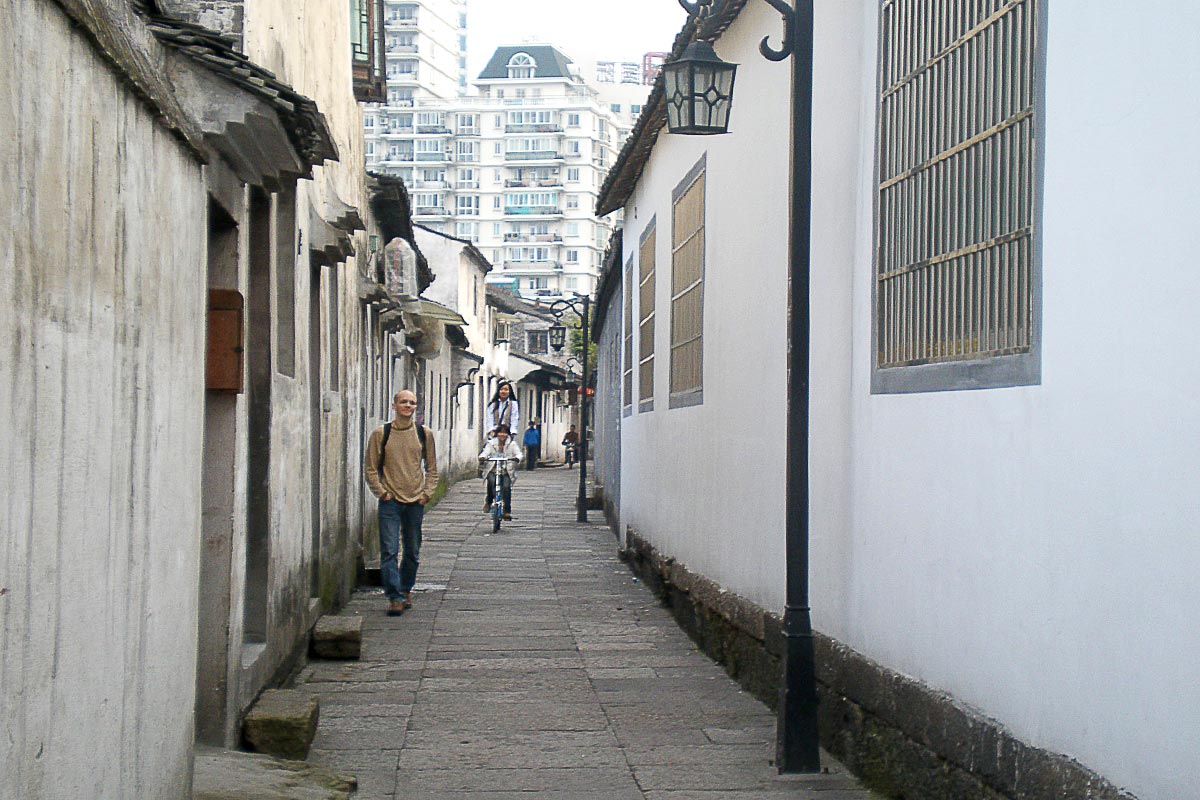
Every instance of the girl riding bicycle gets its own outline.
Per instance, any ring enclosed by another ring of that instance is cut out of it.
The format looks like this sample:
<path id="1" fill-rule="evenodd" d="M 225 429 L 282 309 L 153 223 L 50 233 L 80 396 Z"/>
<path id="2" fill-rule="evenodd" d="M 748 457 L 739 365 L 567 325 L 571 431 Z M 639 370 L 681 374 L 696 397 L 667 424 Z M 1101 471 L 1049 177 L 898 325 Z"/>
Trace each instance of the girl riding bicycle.
<path id="1" fill-rule="evenodd" d="M 504 478 L 501 482 L 501 495 L 504 510 L 503 518 L 509 521 L 512 517 L 511 487 L 516 477 L 516 466 L 523 459 L 523 454 L 513 438 L 507 425 L 501 424 L 496 427 L 495 437 L 489 440 L 479 455 L 481 463 L 493 458 L 507 458 L 508 462 L 503 466 Z M 490 509 L 496 488 L 497 469 L 489 469 L 486 474 L 487 490 L 483 508 L 486 514 Z"/>

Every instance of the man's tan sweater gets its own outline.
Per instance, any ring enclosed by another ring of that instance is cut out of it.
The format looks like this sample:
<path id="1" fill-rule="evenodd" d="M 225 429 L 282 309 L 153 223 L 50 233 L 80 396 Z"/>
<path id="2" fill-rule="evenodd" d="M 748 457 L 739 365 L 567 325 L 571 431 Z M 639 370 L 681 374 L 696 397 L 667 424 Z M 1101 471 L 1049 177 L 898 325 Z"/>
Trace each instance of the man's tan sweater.
<path id="1" fill-rule="evenodd" d="M 435 440 L 432 432 L 426 427 L 426 463 L 424 471 L 421 465 L 422 447 L 412 420 L 406 423 L 393 420 L 391 433 L 388 439 L 383 474 L 379 474 L 378 465 L 384 430 L 383 425 L 373 431 L 368 442 L 365 466 L 366 479 L 371 490 L 377 498 L 389 493 L 393 499 L 403 503 L 414 503 L 419 501 L 423 495 L 431 498 L 438 483 L 438 477 Z"/>

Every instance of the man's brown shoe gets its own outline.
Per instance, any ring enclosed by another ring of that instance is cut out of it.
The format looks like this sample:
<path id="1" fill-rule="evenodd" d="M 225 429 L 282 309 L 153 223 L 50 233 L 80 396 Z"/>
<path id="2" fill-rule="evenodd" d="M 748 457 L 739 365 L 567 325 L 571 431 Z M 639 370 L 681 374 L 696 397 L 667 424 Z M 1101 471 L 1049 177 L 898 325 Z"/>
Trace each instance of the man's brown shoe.
<path id="1" fill-rule="evenodd" d="M 506 513 L 504 514 L 503 515 L 503 520 L 507 521 L 511 521 L 513 518 L 511 514 Z"/>
<path id="2" fill-rule="evenodd" d="M 413 604 L 411 600 L 411 596 L 405 598 L 402 602 L 405 610 L 412 608 Z"/>
<path id="3" fill-rule="evenodd" d="M 408 606 L 405 600 L 396 600 L 391 602 L 387 611 L 387 616 L 401 616 Z"/>
<path id="4" fill-rule="evenodd" d="M 487 514 L 490 510 L 492 503 L 488 500 L 484 500 L 483 507 L 483 512 Z"/>

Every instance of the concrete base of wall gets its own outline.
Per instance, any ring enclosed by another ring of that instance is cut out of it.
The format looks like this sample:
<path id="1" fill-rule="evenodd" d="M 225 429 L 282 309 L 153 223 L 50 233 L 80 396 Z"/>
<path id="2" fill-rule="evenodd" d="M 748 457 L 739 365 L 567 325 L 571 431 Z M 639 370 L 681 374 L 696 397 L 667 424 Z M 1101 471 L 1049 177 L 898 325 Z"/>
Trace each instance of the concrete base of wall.
<path id="1" fill-rule="evenodd" d="M 1000 723 L 958 703 L 954 698 L 877 664 L 833 639 L 816 632 L 815 637 L 822 745 L 876 791 L 904 800 L 1062 800 L 1067 797 L 1094 800 L 1136 800 L 1071 758 L 1028 745 L 1012 736 Z M 697 575 L 658 551 L 633 529 L 628 529 L 622 558 L 665 604 L 690 637 L 748 691 L 773 708 L 777 707 L 783 645 L 781 618 Z"/>

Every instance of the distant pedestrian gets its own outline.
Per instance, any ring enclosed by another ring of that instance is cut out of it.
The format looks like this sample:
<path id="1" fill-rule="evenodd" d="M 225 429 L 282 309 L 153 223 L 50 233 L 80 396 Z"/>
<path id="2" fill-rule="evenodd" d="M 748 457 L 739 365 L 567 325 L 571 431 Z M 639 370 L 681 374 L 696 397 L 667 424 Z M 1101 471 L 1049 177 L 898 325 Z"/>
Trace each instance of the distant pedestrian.
<path id="1" fill-rule="evenodd" d="M 577 448 L 579 443 L 579 436 L 575 425 L 571 425 L 569 430 L 564 436 L 562 442 L 565 452 L 565 457 L 568 468 L 570 469 L 576 459 Z"/>
<path id="2" fill-rule="evenodd" d="M 411 595 L 416 579 L 422 535 L 421 531 L 425 507 L 438 485 L 438 477 L 435 441 L 429 429 L 416 423 L 414 417 L 418 404 L 417 394 L 403 389 L 395 395 L 393 402 L 395 420 L 373 431 L 368 443 L 365 467 L 366 479 L 371 490 L 379 500 L 378 513 L 381 559 L 381 580 L 389 602 L 388 616 L 398 616 L 412 606 Z M 397 564 L 402 540 L 404 557 Z"/>
<path id="3" fill-rule="evenodd" d="M 519 404 L 514 394 L 511 384 L 507 381 L 502 381 L 498 386 L 495 394 L 485 409 L 485 431 L 489 437 L 494 433 L 497 427 L 502 424 L 507 425 L 510 431 L 519 431 L 520 411 Z"/>
<path id="4" fill-rule="evenodd" d="M 530 471 L 534 470 L 540 455 L 541 434 L 534 421 L 530 420 L 529 427 L 525 432 L 523 442 L 525 447 L 527 470 Z"/>

